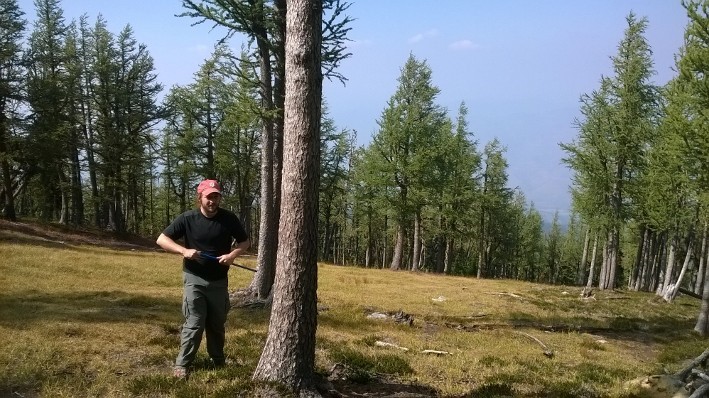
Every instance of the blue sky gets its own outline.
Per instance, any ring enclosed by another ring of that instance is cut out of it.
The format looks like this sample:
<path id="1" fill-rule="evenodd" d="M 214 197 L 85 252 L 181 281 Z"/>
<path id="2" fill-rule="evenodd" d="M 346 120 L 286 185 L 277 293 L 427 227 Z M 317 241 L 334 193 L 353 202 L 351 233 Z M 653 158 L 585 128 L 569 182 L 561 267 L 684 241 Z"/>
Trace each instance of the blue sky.
<path id="1" fill-rule="evenodd" d="M 360 0 L 352 2 L 349 13 L 355 20 L 352 24 L 350 50 L 352 57 L 344 62 L 340 71 L 349 79 L 346 84 L 325 81 L 324 92 L 331 116 L 338 127 L 357 130 L 358 145 L 367 145 L 378 128 L 377 121 L 396 88 L 401 68 L 410 54 L 428 63 L 433 73 L 433 82 L 441 91 L 437 101 L 454 117 L 460 103 L 464 101 L 469 109 L 468 123 L 481 147 L 496 137 L 506 148 L 510 186 L 519 188 L 547 220 L 558 210 L 563 217 L 569 210 L 571 173 L 561 162 L 563 155 L 557 144 L 572 141 L 577 133 L 573 125 L 574 119 L 579 117 L 579 97 L 596 89 L 601 76 L 613 74 L 610 57 L 614 56 L 627 24 L 626 17 L 631 11 L 649 21 L 646 37 L 652 47 L 656 73 L 654 83 L 664 85 L 673 75 L 674 56 L 682 44 L 687 18 L 679 0 L 497 0 Z M 188 84 L 225 30 L 205 24 L 192 27 L 193 19 L 174 17 L 183 11 L 180 0 L 65 0 L 60 3 L 67 21 L 86 13 L 93 24 L 99 12 L 106 19 L 110 30 L 117 34 L 126 24 L 130 24 L 138 41 L 145 44 L 155 60 L 156 71 L 165 87 Z M 33 0 L 18 0 L 29 21 L 35 18 Z M 233 40 L 232 47 L 238 50 L 242 43 Z"/>

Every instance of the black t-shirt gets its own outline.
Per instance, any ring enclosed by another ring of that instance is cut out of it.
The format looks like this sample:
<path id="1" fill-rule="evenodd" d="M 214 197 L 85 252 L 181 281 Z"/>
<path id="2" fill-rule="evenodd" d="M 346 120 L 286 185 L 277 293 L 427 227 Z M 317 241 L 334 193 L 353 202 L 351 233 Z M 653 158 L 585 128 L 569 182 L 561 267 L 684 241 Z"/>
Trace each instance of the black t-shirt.
<path id="1" fill-rule="evenodd" d="M 189 249 L 194 249 L 212 256 L 219 256 L 229 253 L 232 249 L 232 241 L 239 243 L 247 240 L 248 236 L 237 216 L 233 213 L 220 207 L 215 216 L 211 218 L 204 216 L 199 209 L 189 210 L 177 217 L 162 233 L 174 240 L 184 239 L 184 246 Z M 227 278 L 229 267 L 209 259 L 200 258 L 193 260 L 184 258 L 183 265 L 184 271 L 198 276 L 206 280 L 213 281 Z"/>

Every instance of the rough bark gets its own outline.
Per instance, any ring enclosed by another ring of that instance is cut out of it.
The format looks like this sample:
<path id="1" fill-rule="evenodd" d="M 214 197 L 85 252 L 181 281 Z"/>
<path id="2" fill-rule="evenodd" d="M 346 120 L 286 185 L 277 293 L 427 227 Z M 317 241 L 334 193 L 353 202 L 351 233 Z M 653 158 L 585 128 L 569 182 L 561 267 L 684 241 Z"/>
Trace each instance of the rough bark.
<path id="1" fill-rule="evenodd" d="M 282 216 L 279 229 L 279 245 L 271 316 L 268 334 L 264 349 L 254 374 L 255 379 L 280 383 L 295 391 L 302 393 L 313 389 L 315 346 L 315 334 L 317 326 L 317 238 L 319 166 L 319 139 L 322 91 L 321 58 L 320 52 L 321 34 L 322 2 L 315 0 L 294 0 L 288 4 L 286 36 L 286 83 L 283 185 L 281 211 Z"/>

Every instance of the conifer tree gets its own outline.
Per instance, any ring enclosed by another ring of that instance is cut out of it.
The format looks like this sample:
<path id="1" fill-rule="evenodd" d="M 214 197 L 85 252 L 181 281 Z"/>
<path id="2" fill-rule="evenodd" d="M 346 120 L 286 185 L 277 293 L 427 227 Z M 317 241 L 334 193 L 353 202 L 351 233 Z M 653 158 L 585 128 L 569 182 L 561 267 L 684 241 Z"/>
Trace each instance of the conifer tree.
<path id="1" fill-rule="evenodd" d="M 2 216 L 12 221 L 16 220 L 16 215 L 14 201 L 15 191 L 13 182 L 17 179 L 17 171 L 12 165 L 17 159 L 17 146 L 14 142 L 15 138 L 12 133 L 16 118 L 16 105 L 21 99 L 22 69 L 21 64 L 22 50 L 21 41 L 26 22 L 22 18 L 24 14 L 19 8 L 16 0 L 0 0 L 0 174 L 2 178 L 0 191 L 4 199 L 2 210 Z"/>

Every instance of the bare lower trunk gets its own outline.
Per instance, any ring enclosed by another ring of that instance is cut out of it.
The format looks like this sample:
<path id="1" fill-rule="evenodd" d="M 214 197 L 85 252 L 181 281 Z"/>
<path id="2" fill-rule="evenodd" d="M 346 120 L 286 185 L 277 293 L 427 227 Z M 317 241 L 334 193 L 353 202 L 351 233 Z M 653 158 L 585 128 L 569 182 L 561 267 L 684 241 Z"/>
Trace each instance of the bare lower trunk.
<path id="1" fill-rule="evenodd" d="M 707 223 L 705 221 L 702 236 L 702 241 L 700 255 L 699 263 L 699 267 L 697 273 L 696 280 L 694 286 L 694 292 L 698 294 L 702 292 L 703 286 L 704 277 L 706 265 L 707 251 Z"/>
<path id="2" fill-rule="evenodd" d="M 671 241 L 667 257 L 667 261 L 664 273 L 663 283 L 657 286 L 656 295 L 663 296 L 667 290 L 669 285 L 671 284 L 672 276 L 674 270 L 676 243 L 677 240 L 675 236 Z"/>
<path id="3" fill-rule="evenodd" d="M 400 270 L 401 266 L 403 252 L 404 240 L 404 236 L 403 227 L 400 223 L 397 226 L 396 242 L 395 243 L 394 251 L 390 268 L 392 270 Z"/>
<path id="4" fill-rule="evenodd" d="M 704 276 L 703 289 L 702 300 L 701 305 L 696 324 L 695 323 L 694 331 L 698 332 L 702 337 L 706 337 L 709 333 L 709 271 Z"/>
<path id="5" fill-rule="evenodd" d="M 444 267 L 444 273 L 446 274 L 450 274 L 452 273 L 451 264 L 451 258 L 453 246 L 453 239 L 451 238 L 446 238 L 445 240 L 445 244 Z"/>
<path id="6" fill-rule="evenodd" d="M 579 286 L 583 284 L 586 266 L 590 237 L 590 228 L 587 228 L 585 234 L 582 256 L 581 260 L 579 264 L 577 278 L 577 283 Z"/>
<path id="7" fill-rule="evenodd" d="M 603 246 L 602 251 L 602 257 L 599 275 L 598 286 L 600 290 L 605 289 L 605 285 L 607 276 L 607 272 L 609 260 L 608 247 L 608 240 L 606 239 Z"/>
<path id="8" fill-rule="evenodd" d="M 588 279 L 586 286 L 589 288 L 593 285 L 594 273 L 596 259 L 598 240 L 598 235 L 594 233 L 594 238 L 590 265 Z"/>
<path id="9" fill-rule="evenodd" d="M 320 62 L 322 3 L 317 0 L 294 0 L 288 3 L 287 17 L 285 118 L 287 129 L 284 139 L 284 163 L 282 207 L 279 231 L 279 245 L 271 316 L 265 345 L 254 374 L 254 379 L 279 383 L 296 392 L 314 391 L 315 336 L 317 325 L 317 238 L 319 167 L 319 146 L 322 90 L 321 62 Z"/>
<path id="10" fill-rule="evenodd" d="M 420 214 L 419 212 L 415 215 L 414 226 L 413 251 L 411 270 L 414 271 L 418 271 L 419 267 L 421 252 L 421 229 Z"/>
<path id="11" fill-rule="evenodd" d="M 271 114 L 273 110 L 273 88 L 272 84 L 271 53 L 269 44 L 266 40 L 265 15 L 265 10 L 259 9 L 259 19 L 254 24 L 254 30 L 257 37 L 257 43 L 260 73 L 261 99 L 265 108 L 262 131 L 261 142 L 261 201 L 260 206 L 261 212 L 259 230 L 258 253 L 258 270 L 248 289 L 259 298 L 265 300 L 270 294 L 275 276 L 276 257 L 278 242 L 278 221 L 276 217 L 277 211 L 275 204 L 274 177 L 274 122 Z"/>
<path id="12" fill-rule="evenodd" d="M 676 282 L 668 286 L 663 297 L 667 302 L 672 302 L 676 296 L 679 288 L 690 263 L 692 255 L 692 245 L 690 241 L 682 268 Z"/>

